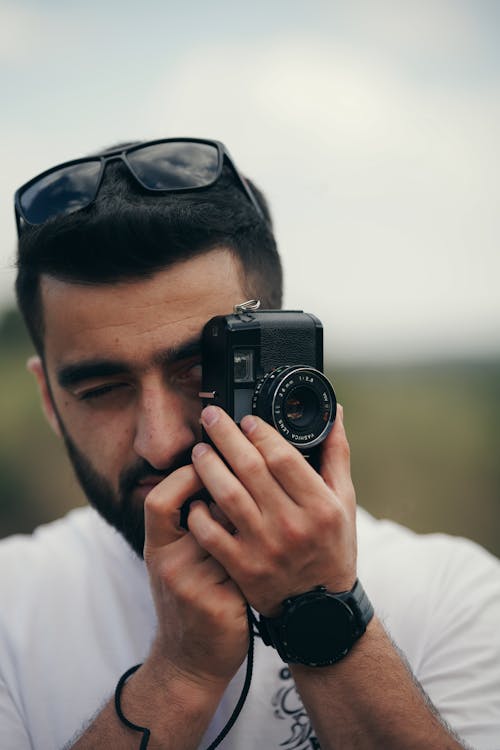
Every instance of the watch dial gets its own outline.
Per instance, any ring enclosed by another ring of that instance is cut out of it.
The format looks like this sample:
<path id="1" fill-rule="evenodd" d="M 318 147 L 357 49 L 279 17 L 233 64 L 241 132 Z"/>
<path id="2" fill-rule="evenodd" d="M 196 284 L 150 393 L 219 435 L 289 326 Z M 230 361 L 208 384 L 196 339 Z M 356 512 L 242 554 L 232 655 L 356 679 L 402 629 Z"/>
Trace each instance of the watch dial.
<path id="1" fill-rule="evenodd" d="M 292 654 L 296 654 L 298 659 L 310 663 L 327 663 L 341 657 L 353 643 L 354 637 L 353 614 L 347 605 L 338 599 L 323 596 L 315 601 L 309 601 L 303 606 L 298 605 L 294 612 L 290 612 L 286 626 L 286 633 L 287 649 Z"/>

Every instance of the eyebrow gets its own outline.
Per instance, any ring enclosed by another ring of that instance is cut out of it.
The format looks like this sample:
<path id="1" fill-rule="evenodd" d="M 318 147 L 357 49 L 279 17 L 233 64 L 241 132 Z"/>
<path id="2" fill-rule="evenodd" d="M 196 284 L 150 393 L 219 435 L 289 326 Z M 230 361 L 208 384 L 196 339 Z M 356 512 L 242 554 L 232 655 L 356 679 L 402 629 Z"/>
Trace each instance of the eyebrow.
<path id="1" fill-rule="evenodd" d="M 132 371 L 135 367 L 125 360 L 101 358 L 96 358 L 63 365 L 56 371 L 57 382 L 63 388 L 68 388 L 90 379 L 117 375 Z M 197 336 L 174 347 L 169 347 L 154 354 L 150 363 L 144 365 L 145 370 L 152 366 L 167 366 L 200 355 L 201 351 L 201 338 Z"/>

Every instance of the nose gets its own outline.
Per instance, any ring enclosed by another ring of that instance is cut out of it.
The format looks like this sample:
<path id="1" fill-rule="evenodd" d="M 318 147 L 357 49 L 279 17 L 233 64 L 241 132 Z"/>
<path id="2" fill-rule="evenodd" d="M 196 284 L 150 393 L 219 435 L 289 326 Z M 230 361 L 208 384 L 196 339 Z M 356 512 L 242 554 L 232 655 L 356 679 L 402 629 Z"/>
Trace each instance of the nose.
<path id="1" fill-rule="evenodd" d="M 134 443 L 135 452 L 157 470 L 166 470 L 182 454 L 189 450 L 200 437 L 199 417 L 202 405 L 170 389 L 163 383 L 158 383 L 143 390 L 138 405 Z"/>

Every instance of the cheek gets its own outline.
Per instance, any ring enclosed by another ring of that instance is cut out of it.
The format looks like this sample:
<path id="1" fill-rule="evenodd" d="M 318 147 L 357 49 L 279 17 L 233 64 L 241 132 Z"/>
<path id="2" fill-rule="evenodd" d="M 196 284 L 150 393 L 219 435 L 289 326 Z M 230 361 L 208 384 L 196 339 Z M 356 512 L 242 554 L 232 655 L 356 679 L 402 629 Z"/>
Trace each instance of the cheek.
<path id="1" fill-rule="evenodd" d="M 100 464 L 104 466 L 116 467 L 119 471 L 130 461 L 130 457 L 132 453 L 133 441 L 132 432 L 129 428 L 113 430 L 108 428 L 98 433 L 94 433 L 93 438 L 90 442 L 89 448 L 96 456 L 96 466 Z"/>
<path id="2" fill-rule="evenodd" d="M 61 416 L 65 429 L 74 445 L 87 459 L 95 470 L 102 476 L 106 477 L 116 489 L 121 471 L 129 466 L 133 460 L 133 450 L 134 432 L 131 415 L 125 410 L 119 414 L 103 416 L 84 412 L 79 408 L 75 409 L 69 401 L 64 402 L 64 411 Z"/>

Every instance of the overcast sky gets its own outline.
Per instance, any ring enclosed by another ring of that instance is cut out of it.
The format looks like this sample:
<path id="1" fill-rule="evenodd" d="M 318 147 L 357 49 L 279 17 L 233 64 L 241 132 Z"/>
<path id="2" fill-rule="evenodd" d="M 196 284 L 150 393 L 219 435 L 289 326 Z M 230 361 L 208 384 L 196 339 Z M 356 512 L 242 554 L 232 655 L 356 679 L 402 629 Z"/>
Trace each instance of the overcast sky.
<path id="1" fill-rule="evenodd" d="M 500 354 L 500 214 L 499 210 L 500 56 L 500 3 L 495 0 L 255 0 L 251 3 L 220 0 L 166 0 L 69 2 L 65 0 L 0 0 L 1 167 L 0 172 L 0 300 L 5 304 L 12 300 L 15 235 L 11 197 L 16 187 L 41 170 L 120 140 L 178 136 L 214 137 L 225 142 L 240 167 L 262 187 L 270 199 L 286 272 L 286 305 L 316 313 L 324 322 L 331 359 L 352 360 Z"/>

